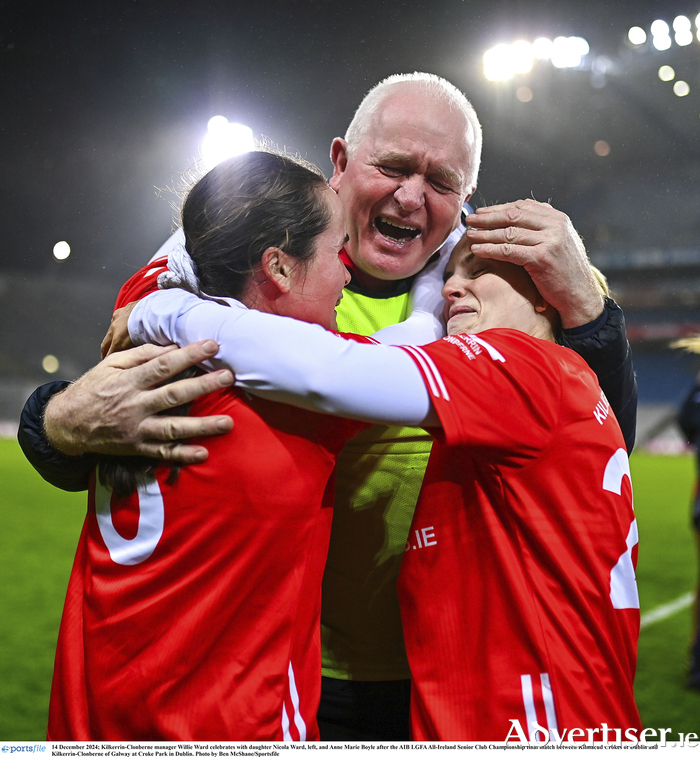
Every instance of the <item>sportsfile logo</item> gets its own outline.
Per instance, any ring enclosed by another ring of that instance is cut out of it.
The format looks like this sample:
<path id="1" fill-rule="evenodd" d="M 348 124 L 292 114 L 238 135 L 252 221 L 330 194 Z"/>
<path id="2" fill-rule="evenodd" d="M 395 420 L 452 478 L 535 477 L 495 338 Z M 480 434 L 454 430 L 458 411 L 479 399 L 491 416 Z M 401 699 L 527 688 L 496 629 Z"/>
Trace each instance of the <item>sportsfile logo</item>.
<path id="1" fill-rule="evenodd" d="M 700 746 L 700 739 L 696 733 L 678 733 L 676 740 L 671 728 L 658 729 L 648 728 L 639 731 L 635 728 L 611 728 L 604 722 L 597 728 L 580 728 L 564 729 L 561 733 L 555 728 L 546 728 L 533 721 L 527 735 L 519 719 L 510 719 L 511 727 L 505 739 L 506 744 L 513 741 L 525 744 L 535 744 L 539 746 L 569 744 L 592 744 L 626 746 L 647 744 L 647 739 L 654 739 L 653 746 L 667 746 L 681 746 L 696 747 Z"/>
<path id="2" fill-rule="evenodd" d="M 35 752 L 47 752 L 47 746 L 42 744 L 32 744 L 28 745 L 24 744 L 19 744 L 17 745 L 3 745 L 1 750 L 3 753 L 28 752 L 34 753 Z"/>

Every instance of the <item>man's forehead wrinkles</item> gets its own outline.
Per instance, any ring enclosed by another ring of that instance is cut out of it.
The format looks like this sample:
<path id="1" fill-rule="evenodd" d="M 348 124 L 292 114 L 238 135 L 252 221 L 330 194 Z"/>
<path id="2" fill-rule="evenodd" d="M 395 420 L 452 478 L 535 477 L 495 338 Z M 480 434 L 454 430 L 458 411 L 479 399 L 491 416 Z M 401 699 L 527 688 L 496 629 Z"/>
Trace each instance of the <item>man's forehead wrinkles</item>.
<path id="1" fill-rule="evenodd" d="M 401 164 L 413 168 L 417 167 L 423 162 L 423 158 L 406 152 L 390 149 L 385 150 L 381 149 L 377 149 L 374 154 L 375 160 Z M 433 167 L 429 165 L 429 172 L 459 186 L 463 183 L 464 177 L 462 172 L 456 171 L 445 165 L 437 165 Z"/>
<path id="2" fill-rule="evenodd" d="M 375 158 L 381 160 L 395 162 L 399 162 L 412 165 L 420 162 L 416 156 L 406 152 L 394 149 L 382 149 L 380 148 L 375 151 Z"/>

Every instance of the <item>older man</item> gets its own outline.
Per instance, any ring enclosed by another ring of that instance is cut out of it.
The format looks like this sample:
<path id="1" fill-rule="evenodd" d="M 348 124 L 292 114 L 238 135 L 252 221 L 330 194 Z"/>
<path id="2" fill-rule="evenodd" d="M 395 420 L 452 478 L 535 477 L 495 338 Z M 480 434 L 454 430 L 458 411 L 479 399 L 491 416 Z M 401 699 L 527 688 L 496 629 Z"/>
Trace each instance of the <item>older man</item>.
<path id="1" fill-rule="evenodd" d="M 330 181 L 345 206 L 348 237 L 346 262 L 353 276 L 337 313 L 340 330 L 368 333 L 407 317 L 411 279 L 460 224 L 463 205 L 475 189 L 481 150 L 480 126 L 472 107 L 459 91 L 443 79 L 425 74 L 390 77 L 372 90 L 360 106 L 344 138 L 334 140 L 330 151 L 335 171 Z M 395 586 L 430 448 L 429 437 L 413 429 L 374 427 L 349 443 L 339 465 L 334 526 L 323 592 L 324 691 L 319 716 L 322 739 L 403 740 L 408 738 L 409 669 L 406 660 Z M 79 489 L 92 462 L 90 456 L 65 457 L 93 451 L 144 453 L 193 463 L 202 458 L 201 446 L 163 444 L 167 440 L 226 431 L 227 419 L 153 418 L 153 414 L 213 388 L 214 377 L 204 377 L 165 388 L 150 388 L 166 375 L 175 373 L 186 361 L 202 359 L 196 346 L 150 359 L 155 351 L 113 355 L 45 407 L 45 440 L 40 421 L 43 404 L 61 384 L 43 390 L 27 404 L 20 437 L 29 458 L 53 482 Z M 569 345 L 583 355 L 597 374 L 621 423 L 629 448 L 633 441 L 636 389 L 621 311 L 612 301 L 603 299 L 589 269 L 584 247 L 566 216 L 547 205 L 528 200 L 481 210 L 466 217 L 475 253 L 525 264 L 544 297 L 559 310 Z"/>

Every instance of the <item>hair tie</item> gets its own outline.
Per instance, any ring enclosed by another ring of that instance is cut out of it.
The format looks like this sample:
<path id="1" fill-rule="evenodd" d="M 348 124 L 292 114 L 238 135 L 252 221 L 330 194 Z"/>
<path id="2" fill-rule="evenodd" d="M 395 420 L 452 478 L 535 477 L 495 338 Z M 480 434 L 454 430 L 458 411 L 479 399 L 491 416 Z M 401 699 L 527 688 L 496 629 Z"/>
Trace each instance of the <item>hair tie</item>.
<path id="1" fill-rule="evenodd" d="M 195 292 L 199 292 L 199 281 L 195 271 L 194 264 L 184 245 L 180 243 L 171 250 L 168 256 L 168 270 L 162 273 L 158 277 L 158 285 L 160 289 L 181 287 L 184 283 L 190 289 Z"/>

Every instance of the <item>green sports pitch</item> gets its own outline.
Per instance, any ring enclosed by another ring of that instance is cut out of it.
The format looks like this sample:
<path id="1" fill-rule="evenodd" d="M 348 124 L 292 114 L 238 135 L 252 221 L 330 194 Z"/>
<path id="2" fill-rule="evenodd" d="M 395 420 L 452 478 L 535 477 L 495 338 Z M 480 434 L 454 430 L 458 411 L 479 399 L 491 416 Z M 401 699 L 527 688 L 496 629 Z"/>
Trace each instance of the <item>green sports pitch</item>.
<path id="1" fill-rule="evenodd" d="M 0 516 L 4 525 L 0 533 L 1 580 L 0 585 L 0 741 L 44 740 L 55 644 L 67 581 L 85 509 L 86 495 L 62 493 L 44 482 L 27 464 L 14 440 L 0 439 Z M 640 537 L 638 577 L 643 617 L 636 688 L 638 702 L 645 728 L 671 728 L 670 739 L 676 739 L 678 733 L 700 732 L 700 692 L 684 689 L 691 622 L 690 598 L 697 580 L 697 560 L 694 538 L 689 521 L 689 500 L 695 474 L 692 456 L 666 457 L 635 453 L 632 457 L 633 484 Z"/>

